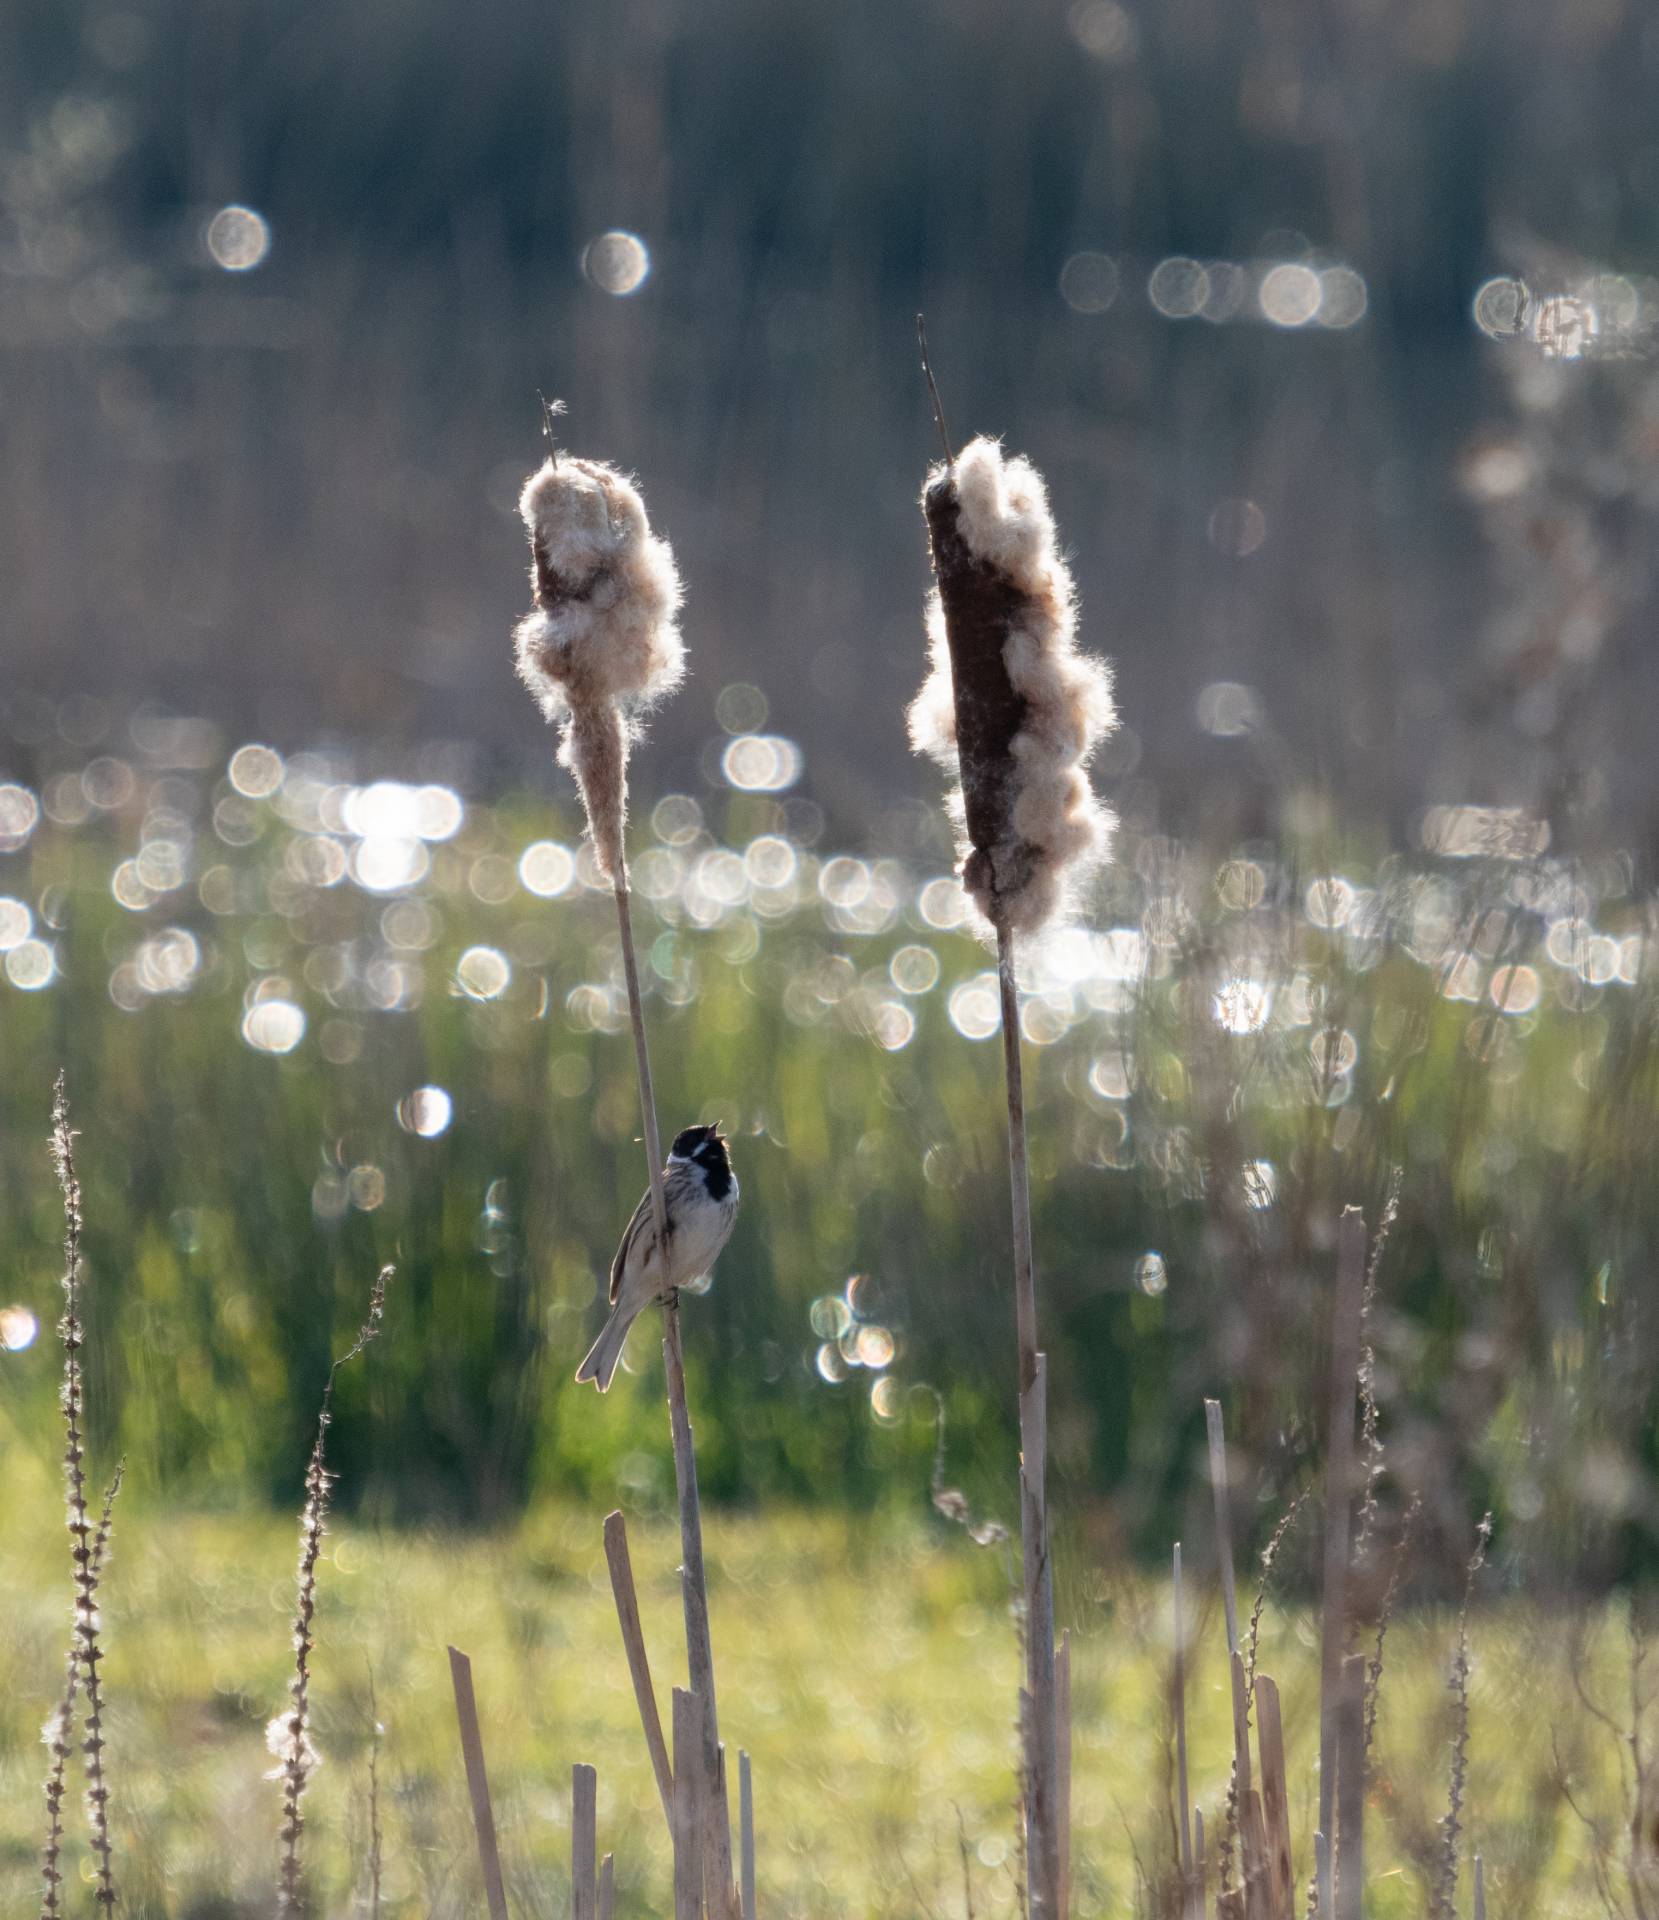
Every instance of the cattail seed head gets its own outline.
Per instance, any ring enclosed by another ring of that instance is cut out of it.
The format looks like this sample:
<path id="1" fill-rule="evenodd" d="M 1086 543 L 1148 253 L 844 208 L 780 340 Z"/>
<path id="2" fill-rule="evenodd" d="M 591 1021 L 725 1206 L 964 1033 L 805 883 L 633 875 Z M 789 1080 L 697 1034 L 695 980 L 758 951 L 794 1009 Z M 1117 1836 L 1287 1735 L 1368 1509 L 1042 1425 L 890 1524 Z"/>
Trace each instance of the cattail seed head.
<path id="1" fill-rule="evenodd" d="M 561 726 L 560 760 L 579 782 L 600 867 L 611 878 L 621 871 L 628 754 L 645 710 L 677 687 L 684 675 L 684 650 L 676 622 L 683 592 L 671 548 L 651 532 L 640 493 L 627 477 L 604 463 L 560 455 L 546 461 L 524 486 L 519 506 L 531 543 L 534 608 L 516 625 L 514 638 L 519 673 L 550 721 Z"/>
<path id="2" fill-rule="evenodd" d="M 931 673 L 908 713 L 911 743 L 958 778 L 948 802 L 963 854 L 963 883 L 984 922 L 1016 932 L 1035 932 L 1060 909 L 1068 890 L 1107 854 L 1113 820 L 1094 794 L 1083 769 L 1093 748 L 1117 725 L 1108 666 L 1076 651 L 1076 593 L 1060 553 L 1043 481 L 1033 465 L 982 436 L 930 472 L 923 498 L 937 585 L 927 607 Z"/>

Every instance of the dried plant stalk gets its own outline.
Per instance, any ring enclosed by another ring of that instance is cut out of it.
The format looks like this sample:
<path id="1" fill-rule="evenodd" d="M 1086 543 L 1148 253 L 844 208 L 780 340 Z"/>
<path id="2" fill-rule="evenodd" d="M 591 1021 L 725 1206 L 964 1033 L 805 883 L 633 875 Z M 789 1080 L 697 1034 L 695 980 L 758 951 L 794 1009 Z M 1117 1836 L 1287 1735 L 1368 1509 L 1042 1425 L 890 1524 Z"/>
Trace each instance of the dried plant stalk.
<path id="1" fill-rule="evenodd" d="M 1181 1542 L 1175 1542 L 1173 1549 L 1173 1650 L 1171 1686 L 1176 1743 L 1179 1861 L 1182 1885 L 1182 1916 L 1190 1916 L 1193 1907 L 1194 1885 L 1194 1864 L 1190 1810 L 1185 1692 L 1186 1635 Z"/>
<path id="2" fill-rule="evenodd" d="M 674 1887 L 674 1920 L 702 1920 L 704 1879 L 701 1843 L 704 1829 L 703 1804 L 707 1792 L 701 1760 L 705 1721 L 701 1699 L 692 1691 L 676 1688 L 672 1696 L 673 1753 L 675 1788 Z"/>
<path id="3" fill-rule="evenodd" d="M 74 1573 L 73 1660 L 78 1661 L 87 1699 L 86 1734 L 82 1747 L 87 1777 L 86 1801 L 97 1876 L 96 1901 L 108 1914 L 117 1898 L 108 1821 L 108 1793 L 104 1765 L 102 1659 L 97 1598 L 98 1572 L 86 1500 L 85 1415 L 82 1303 L 84 1217 L 82 1191 L 77 1170 L 65 1075 L 60 1072 L 54 1086 L 51 1151 L 62 1199 L 65 1221 L 64 1311 L 59 1328 L 65 1351 L 61 1400 L 65 1423 L 66 1510 Z M 48 1882 L 55 1898 L 56 1882 Z"/>
<path id="4" fill-rule="evenodd" d="M 598 1892 L 596 1811 L 597 1771 L 590 1765 L 575 1763 L 572 1772 L 572 1920 L 597 1920 Z"/>
<path id="5" fill-rule="evenodd" d="M 1021 1444 L 1025 1689 L 1021 1769 L 1029 1910 L 1034 1920 L 1056 1920 L 1061 1910 L 1052 1577 L 1045 1491 L 1046 1373 L 1038 1341 L 1014 942 L 1040 929 L 1059 909 L 1071 884 L 1106 853 L 1111 825 L 1083 771 L 1095 744 L 1115 722 L 1107 668 L 1076 652 L 1075 599 L 1040 476 L 1024 458 L 1006 460 L 994 440 L 977 440 L 930 472 L 923 497 L 936 583 L 928 608 L 931 672 L 908 715 L 912 745 L 936 759 L 955 780 L 949 803 L 963 854 L 963 886 L 997 948 L 1009 1138 Z M 927 371 L 943 440 L 944 418 Z"/>
<path id="6" fill-rule="evenodd" d="M 671 550 L 650 528 L 641 497 L 631 481 L 607 464 L 554 453 L 525 485 L 519 507 L 531 541 L 534 608 L 514 629 L 519 671 L 549 719 L 561 726 L 560 759 L 579 781 L 597 860 L 613 884 L 634 1043 L 654 1223 L 660 1245 L 667 1244 L 661 1149 L 633 933 L 625 851 L 627 761 L 644 713 L 676 687 L 684 675 L 684 652 L 676 621 L 683 594 Z M 710 1730 L 709 1766 L 719 1735 L 693 1435 L 687 1404 L 677 1293 L 664 1299 L 664 1357 L 682 1537 L 682 1584 L 691 1689 L 703 1700 Z M 710 1870 L 719 1883 L 714 1910 L 723 1917 L 733 1906 L 729 1817 L 725 1795 L 710 1777 L 726 1838 L 716 1840 Z"/>
<path id="7" fill-rule="evenodd" d="M 1338 1722 L 1337 1788 L 1337 1839 L 1335 1869 L 1336 1920 L 1362 1920 L 1364 1876 L 1364 1812 L 1366 1771 L 1364 1727 L 1365 1656 L 1356 1654 L 1344 1658 Z"/>
<path id="8" fill-rule="evenodd" d="M 598 1894 L 598 1920 L 613 1920 L 614 1908 L 614 1854 L 607 1853 L 603 1857 L 600 1868 Z"/>
<path id="9" fill-rule="evenodd" d="M 1380 1683 L 1383 1671 L 1386 1637 L 1397 1603 L 1407 1559 L 1422 1505 L 1421 1491 L 1414 1493 L 1405 1514 L 1388 1581 L 1379 1611 L 1372 1654 L 1366 1671 L 1364 1714 L 1364 1742 L 1367 1753 L 1373 1745 L 1380 1699 Z"/>
<path id="10" fill-rule="evenodd" d="M 623 1513 L 613 1511 L 604 1522 L 604 1539 L 614 1597 L 635 1695 L 660 1797 L 672 1836 L 673 1828 L 673 1777 L 649 1668 Z"/>
<path id="11" fill-rule="evenodd" d="M 1059 1920 L 1069 1920 L 1071 1885 L 1071 1808 L 1070 1803 L 1072 1756 L 1071 1658 L 1069 1629 L 1062 1633 L 1060 1645 L 1054 1654 L 1056 1718 L 1056 1791 L 1055 1808 L 1057 1831 Z"/>
<path id="12" fill-rule="evenodd" d="M 1267 1874 L 1273 1920 L 1293 1920 L 1294 1891 L 1286 1766 L 1279 1695 L 1275 1681 L 1266 1673 L 1257 1675 L 1255 1693 L 1262 1782 L 1262 1803 L 1267 1853 Z"/>
<path id="13" fill-rule="evenodd" d="M 475 1830 L 491 1920 L 508 1920 L 508 1912 L 469 1656 L 450 1645 L 448 1652 L 462 1749 Z"/>
<path id="14" fill-rule="evenodd" d="M 756 1853 L 751 1764 L 747 1751 L 739 1750 L 740 1851 L 741 1868 L 740 1887 L 740 1904 L 741 1920 L 756 1920 Z"/>
<path id="15" fill-rule="evenodd" d="M 60 1863 L 63 1832 L 62 1811 L 81 1673 L 81 1645 L 77 1627 L 67 1653 L 64 1691 L 58 1708 L 46 1724 L 42 1735 L 51 1755 L 45 1791 L 47 1830 L 42 1862 L 42 1920 L 60 1920 L 62 1876 Z M 107 1562 L 114 1504 L 124 1477 L 125 1461 L 120 1461 L 105 1493 L 101 1516 L 93 1543 L 91 1569 L 94 1583 L 100 1578 Z"/>
<path id="16" fill-rule="evenodd" d="M 1232 1543 L 1227 1460 L 1222 1408 L 1218 1400 L 1206 1398 L 1204 1405 L 1215 1520 L 1218 1569 L 1221 1581 L 1228 1652 L 1232 1654 L 1239 1649 L 1236 1593 Z"/>
<path id="17" fill-rule="evenodd" d="M 289 1687 L 290 1706 L 267 1725 L 267 1743 L 280 1762 L 270 1777 L 282 1783 L 281 1855 L 277 1909 L 280 1915 L 305 1911 L 301 1844 L 304 1822 L 300 1804 L 319 1759 L 309 1737 L 310 1657 L 313 1651 L 318 1564 L 332 1498 L 334 1477 L 326 1468 L 326 1439 L 332 1419 L 332 1398 L 339 1369 L 357 1356 L 379 1335 L 392 1266 L 382 1268 L 372 1287 L 367 1317 L 351 1347 L 331 1365 L 322 1397 L 316 1436 L 305 1476 L 305 1499 L 301 1514 L 296 1610 L 292 1634 L 296 1671 Z"/>
<path id="18" fill-rule="evenodd" d="M 1454 1920 L 1462 1815 L 1467 1779 L 1467 1763 L 1470 1728 L 1469 1683 L 1470 1662 L 1468 1619 L 1476 1580 L 1483 1566 L 1492 1531 L 1492 1515 L 1487 1511 L 1477 1530 L 1476 1547 L 1468 1563 L 1458 1620 L 1455 1650 L 1448 1684 L 1453 1697 L 1454 1721 L 1447 1812 L 1440 1822 L 1441 1843 L 1439 1868 L 1430 1911 L 1432 1920 Z"/>
<path id="19" fill-rule="evenodd" d="M 1355 1403 L 1367 1246 L 1364 1216 L 1358 1208 L 1347 1207 L 1338 1225 L 1337 1278 L 1332 1321 L 1323 1561 L 1320 1716 L 1319 1830 L 1330 1843 L 1334 1838 L 1338 1719 L 1342 1694 L 1343 1661 L 1348 1651 L 1348 1585 L 1350 1566 L 1352 1497 L 1355 1489 Z M 1333 1891 L 1328 1874 L 1320 1889 L 1320 1913 L 1331 1920 Z"/>

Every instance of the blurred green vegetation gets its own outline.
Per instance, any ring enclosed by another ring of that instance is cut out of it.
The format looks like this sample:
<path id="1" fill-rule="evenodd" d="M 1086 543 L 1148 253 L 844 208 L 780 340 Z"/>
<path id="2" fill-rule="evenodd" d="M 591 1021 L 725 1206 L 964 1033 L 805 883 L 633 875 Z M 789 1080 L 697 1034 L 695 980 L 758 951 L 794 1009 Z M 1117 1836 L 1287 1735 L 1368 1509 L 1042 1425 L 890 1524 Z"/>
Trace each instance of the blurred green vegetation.
<path id="1" fill-rule="evenodd" d="M 354 781 L 344 756 L 226 753 L 203 728 L 144 723 L 138 750 L 55 773 L 0 871 L 7 1071 L 0 1086 L 11 1303 L 36 1319 L 40 1337 L 0 1356 L 0 1417 L 11 1453 L 53 1458 L 59 1215 L 44 1142 L 52 1075 L 67 1070 L 86 1180 L 92 1436 L 100 1460 L 126 1452 L 133 1486 L 225 1508 L 294 1497 L 328 1360 L 356 1324 L 378 1263 L 398 1263 L 384 1342 L 341 1381 L 334 1444 L 346 1500 L 373 1517 L 498 1523 L 540 1494 L 661 1504 L 672 1495 L 654 1337 L 636 1332 L 627 1380 L 602 1404 L 570 1379 L 595 1325 L 610 1252 L 645 1179 L 613 913 L 564 813 L 536 800 Z M 1555 861 L 1518 815 L 1448 814 L 1442 850 L 1408 858 L 1340 832 L 1307 796 L 1300 840 L 1181 846 L 1131 818 L 1085 917 L 1027 955 L 1024 1005 L 1043 1331 L 1052 1359 L 1056 1498 L 1118 1549 L 1161 1555 L 1206 1497 L 1195 1470 L 1202 1395 L 1224 1392 L 1252 1526 L 1313 1471 L 1335 1217 L 1344 1202 L 1378 1213 L 1399 1168 L 1400 1216 L 1381 1260 L 1374 1331 L 1393 1511 L 1423 1492 L 1425 1568 L 1454 1579 L 1481 1507 L 1499 1512 L 1498 1564 L 1533 1586 L 1617 1578 L 1652 1553 L 1655 1020 L 1645 907 L 1627 864 Z M 904 860 L 833 853 L 810 801 L 724 788 L 642 806 L 635 836 L 636 905 L 664 1130 L 718 1116 L 734 1132 L 744 1207 L 711 1293 L 684 1306 L 702 1485 L 714 1502 L 922 1506 L 944 1406 L 947 1474 L 989 1512 L 1013 1512 L 1012 1340 L 1000 1070 L 984 951 L 962 933 L 945 849 L 922 828 Z"/>

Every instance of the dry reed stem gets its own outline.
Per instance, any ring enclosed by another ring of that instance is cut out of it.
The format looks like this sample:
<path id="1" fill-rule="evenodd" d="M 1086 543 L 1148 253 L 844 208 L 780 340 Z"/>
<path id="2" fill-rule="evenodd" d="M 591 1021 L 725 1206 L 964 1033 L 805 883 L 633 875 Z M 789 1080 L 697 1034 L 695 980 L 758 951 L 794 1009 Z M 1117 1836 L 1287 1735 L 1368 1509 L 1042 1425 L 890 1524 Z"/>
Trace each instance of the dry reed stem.
<path id="1" fill-rule="evenodd" d="M 1207 1920 L 1207 1896 L 1203 1811 L 1195 1808 L 1193 1816 L 1193 1874 L 1198 1920 Z"/>
<path id="2" fill-rule="evenodd" d="M 451 1645 L 448 1650 L 460 1737 L 485 1889 L 491 1920 L 507 1920 L 508 1913 L 469 1656 Z"/>
<path id="3" fill-rule="evenodd" d="M 316 1436 L 305 1476 L 305 1498 L 301 1514 L 296 1607 L 292 1636 L 296 1668 L 289 1689 L 292 1704 L 267 1727 L 267 1740 L 280 1763 L 274 1775 L 283 1786 L 280 1864 L 277 1913 L 299 1914 L 306 1908 L 300 1843 L 304 1825 L 301 1803 L 318 1760 L 309 1738 L 310 1657 L 315 1648 L 314 1631 L 317 1594 L 317 1568 L 331 1504 L 334 1476 L 326 1468 L 326 1439 L 332 1419 L 332 1397 L 340 1368 L 359 1355 L 379 1334 L 392 1267 L 382 1267 L 372 1287 L 367 1317 L 349 1349 L 332 1363 L 323 1391 Z"/>
<path id="4" fill-rule="evenodd" d="M 1354 1653 L 1344 1660 L 1339 1708 L 1337 1752 L 1337 1840 L 1334 1875 L 1337 1920 L 1362 1920 L 1364 1877 L 1364 1817 L 1366 1778 L 1364 1731 L 1365 1656 Z"/>
<path id="5" fill-rule="evenodd" d="M 1176 1741 L 1177 1787 L 1179 1814 L 1179 1861 L 1183 1892 L 1182 1911 L 1184 1916 L 1189 1914 L 1192 1906 L 1194 1860 L 1191 1827 L 1185 1697 L 1185 1667 L 1186 1637 L 1181 1542 L 1175 1542 L 1173 1549 L 1173 1656 L 1171 1685 Z"/>
<path id="6" fill-rule="evenodd" d="M 1059 1648 L 1055 1652 L 1056 1751 L 1055 1800 L 1057 1836 L 1059 1920 L 1069 1920 L 1071 1888 L 1071 1805 L 1072 1739 L 1071 1650 L 1068 1628 L 1062 1634 Z"/>
<path id="7" fill-rule="evenodd" d="M 60 1072 L 53 1088 L 51 1151 L 65 1215 L 64 1313 L 59 1324 L 65 1358 L 61 1399 L 65 1422 L 65 1464 L 67 1527 L 71 1537 L 75 1595 L 72 1644 L 77 1651 L 87 1698 L 86 1737 L 82 1745 L 87 1777 L 86 1800 L 98 1882 L 95 1899 L 107 1914 L 117 1902 L 108 1821 L 108 1790 L 104 1773 L 103 1691 L 98 1669 L 103 1657 L 98 1631 L 97 1584 L 86 1498 L 86 1465 L 84 1441 L 85 1385 L 81 1352 L 86 1340 L 81 1315 L 83 1205 L 64 1073 Z"/>
<path id="8" fill-rule="evenodd" d="M 741 1868 L 740 1887 L 740 1908 L 742 1920 L 756 1920 L 756 1853 L 751 1762 L 748 1752 L 740 1749 L 739 1758 L 740 1847 Z"/>
<path id="9" fill-rule="evenodd" d="M 672 1698 L 673 1752 L 675 1791 L 674 1880 L 674 1920 L 702 1920 L 704 1880 L 701 1843 L 703 1829 L 702 1804 L 705 1796 L 702 1761 L 704 1714 L 697 1694 L 675 1687 Z"/>
<path id="10" fill-rule="evenodd" d="M 369 1673 L 369 1691 L 372 1734 L 368 1765 L 369 1771 L 369 1818 L 370 1840 L 369 1864 L 371 1920 L 378 1920 L 381 1905 L 383 1854 L 379 1798 L 379 1748 L 382 1735 L 372 1666 Z"/>
<path id="11" fill-rule="evenodd" d="M 597 1774 L 593 1766 L 577 1762 L 572 1769 L 572 1920 L 597 1920 L 598 1899 L 596 1805 Z"/>
<path id="12" fill-rule="evenodd" d="M 1355 1405 L 1367 1247 L 1364 1215 L 1358 1208 L 1347 1207 L 1339 1220 L 1336 1287 L 1333 1307 L 1329 1383 L 1329 1417 L 1325 1493 L 1321 1647 L 1319 1829 L 1330 1842 L 1334 1833 L 1338 1719 L 1342 1689 L 1342 1664 L 1347 1652 L 1352 1497 L 1354 1490 Z M 1328 1874 L 1319 1891 L 1319 1911 L 1325 1920 L 1333 1920 L 1332 1890 Z M 1335 1849 L 1327 1848 L 1328 1862 Z"/>
<path id="13" fill-rule="evenodd" d="M 1254 1915 L 1259 1901 L 1254 1889 L 1261 1876 L 1263 1859 L 1251 1815 L 1253 1777 L 1249 1735 L 1250 1702 L 1247 1695 L 1242 1655 L 1236 1650 L 1231 1654 L 1229 1665 L 1231 1684 L 1234 1743 L 1234 1764 L 1229 1796 L 1231 1822 L 1236 1826 L 1240 1845 L 1240 1872 L 1247 1913 Z"/>
<path id="14" fill-rule="evenodd" d="M 1038 1350 L 1033 1254 L 1018 1001 L 1014 969 L 1014 935 L 1005 927 L 998 927 L 998 966 L 1008 1124 L 1019 1379 L 1026 1686 L 1031 1705 L 1025 1721 L 1024 1777 L 1028 1860 L 1028 1896 L 1033 1920 L 1053 1920 L 1059 1911 L 1055 1786 L 1055 1732 L 1053 1600 L 1046 1504 L 1046 1359 Z"/>
<path id="15" fill-rule="evenodd" d="M 80 1678 L 80 1638 L 74 1633 L 66 1659 L 65 1684 L 59 1707 L 42 1734 L 52 1756 L 45 1788 L 48 1823 L 42 1863 L 42 1920 L 58 1920 L 61 1915 L 60 1893 L 63 1877 L 60 1864 L 63 1833 L 62 1808 Z M 102 1575 L 112 1527 L 113 1507 L 124 1477 L 125 1460 L 119 1462 L 104 1497 L 101 1516 L 92 1547 L 92 1573 L 95 1581 Z"/>
<path id="16" fill-rule="evenodd" d="M 1222 1409 L 1219 1400 L 1206 1399 L 1204 1404 L 1214 1507 L 1217 1560 L 1222 1589 L 1228 1651 L 1231 1656 L 1239 1647 L 1226 1452 Z"/>
<path id="17" fill-rule="evenodd" d="M 606 1853 L 603 1858 L 600 1868 L 598 1894 L 598 1920 L 613 1920 L 614 1908 L 614 1854 Z"/>
<path id="18" fill-rule="evenodd" d="M 608 1515 L 604 1524 L 604 1540 L 614 1599 L 644 1733 L 670 1834 L 673 1830 L 673 1776 L 649 1667 L 627 1539 L 625 1518 L 619 1510 Z"/>
<path id="19" fill-rule="evenodd" d="M 1467 1565 L 1457 1628 L 1456 1646 L 1448 1684 L 1453 1697 L 1454 1722 L 1447 1812 L 1440 1823 L 1441 1855 L 1431 1909 L 1431 1920 L 1454 1920 L 1456 1885 L 1470 1733 L 1468 1616 L 1476 1580 L 1483 1566 L 1492 1530 L 1492 1514 L 1487 1512 L 1477 1530 L 1476 1546 Z"/>
<path id="20" fill-rule="evenodd" d="M 687 1399 L 677 1291 L 664 1296 L 664 1360 L 682 1544 L 682 1591 L 690 1688 L 706 1705 L 710 1753 L 718 1742 L 718 1719 L 694 1443 Z M 633 935 L 626 864 L 618 855 L 614 885 L 632 1029 L 654 1219 L 660 1246 L 668 1246 L 660 1139 Z M 711 1871 L 720 1895 L 710 1906 L 721 1920 L 733 1909 L 729 1815 L 726 1797 L 710 1776 L 710 1790 L 716 1794 L 724 1845 L 716 1832 Z"/>
<path id="21" fill-rule="evenodd" d="M 1477 1852 L 1473 1857 L 1473 1920 L 1486 1920 L 1486 1914 L 1483 1863 L 1482 1856 Z"/>
<path id="22" fill-rule="evenodd" d="M 1272 1920 L 1293 1920 L 1294 1889 L 1286 1766 L 1279 1693 L 1275 1681 L 1267 1674 L 1258 1675 L 1255 1690 L 1262 1784 L 1262 1803 Z"/>

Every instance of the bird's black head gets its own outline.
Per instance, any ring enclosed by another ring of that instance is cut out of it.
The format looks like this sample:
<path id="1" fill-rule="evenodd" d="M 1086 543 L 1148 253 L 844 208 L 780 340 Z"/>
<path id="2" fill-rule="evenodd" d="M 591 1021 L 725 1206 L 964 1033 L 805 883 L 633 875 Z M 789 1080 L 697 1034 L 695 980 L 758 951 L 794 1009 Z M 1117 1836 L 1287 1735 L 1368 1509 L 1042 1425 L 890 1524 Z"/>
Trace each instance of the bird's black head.
<path id="1" fill-rule="evenodd" d="M 687 1128 L 677 1134 L 672 1144 L 671 1153 L 674 1158 L 691 1161 L 702 1169 L 709 1178 L 711 1190 L 718 1183 L 723 1194 L 731 1172 L 726 1142 L 720 1131 L 719 1122 L 712 1125 Z"/>

